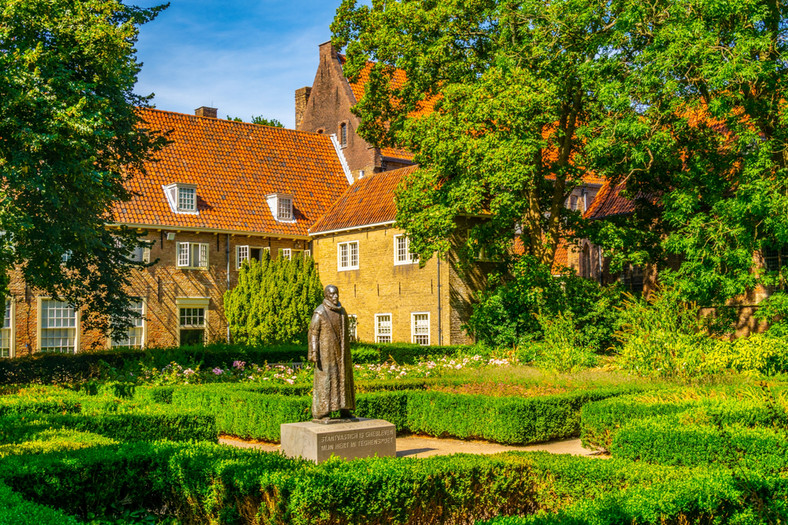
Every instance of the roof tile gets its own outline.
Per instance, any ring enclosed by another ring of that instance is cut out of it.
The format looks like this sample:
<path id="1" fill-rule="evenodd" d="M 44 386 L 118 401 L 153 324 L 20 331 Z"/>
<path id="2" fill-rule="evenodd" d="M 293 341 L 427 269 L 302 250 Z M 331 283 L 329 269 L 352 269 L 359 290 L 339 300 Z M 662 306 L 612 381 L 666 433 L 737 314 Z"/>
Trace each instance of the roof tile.
<path id="1" fill-rule="evenodd" d="M 115 205 L 114 214 L 116 222 L 128 224 L 228 230 L 302 236 L 307 235 L 308 228 L 349 186 L 329 137 L 321 135 L 285 129 L 150 109 L 140 109 L 145 128 L 168 133 L 171 142 L 155 155 L 157 160 L 146 162 L 144 174 L 135 174 L 125 185 L 134 195 L 131 200 Z M 173 183 L 188 183 L 197 185 L 198 214 L 172 213 L 162 187 Z M 293 196 L 295 223 L 284 223 L 274 220 L 265 196 L 273 193 L 285 193 Z"/>

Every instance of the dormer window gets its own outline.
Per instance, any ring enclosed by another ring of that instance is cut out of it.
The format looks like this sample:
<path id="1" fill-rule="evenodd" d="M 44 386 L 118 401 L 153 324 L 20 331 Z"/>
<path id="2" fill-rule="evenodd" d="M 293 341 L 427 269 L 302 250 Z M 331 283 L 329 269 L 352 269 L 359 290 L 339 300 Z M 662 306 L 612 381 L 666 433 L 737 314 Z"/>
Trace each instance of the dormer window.
<path id="1" fill-rule="evenodd" d="M 340 129 L 339 138 L 340 144 L 343 148 L 347 146 L 347 123 L 342 122 L 340 125 Z"/>
<path id="2" fill-rule="evenodd" d="M 279 222 L 296 222 L 293 205 L 294 201 L 292 194 L 284 194 L 278 193 L 276 194 L 271 194 L 267 196 L 267 202 L 274 219 Z"/>
<path id="3" fill-rule="evenodd" d="M 277 209 L 278 209 L 278 220 L 283 221 L 287 221 L 292 220 L 293 216 L 292 207 L 292 197 L 279 197 Z"/>
<path id="4" fill-rule="evenodd" d="M 173 213 L 186 213 L 195 214 L 199 213 L 197 207 L 196 185 L 180 183 L 175 183 L 164 187 L 165 195 Z"/>

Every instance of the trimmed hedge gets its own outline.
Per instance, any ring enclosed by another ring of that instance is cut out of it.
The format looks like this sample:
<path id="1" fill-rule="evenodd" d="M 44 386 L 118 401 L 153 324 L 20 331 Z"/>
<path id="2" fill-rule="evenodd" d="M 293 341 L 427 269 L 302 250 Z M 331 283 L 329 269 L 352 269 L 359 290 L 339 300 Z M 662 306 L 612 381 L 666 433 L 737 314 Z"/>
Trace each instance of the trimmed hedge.
<path id="1" fill-rule="evenodd" d="M 385 419 L 395 424 L 398 430 L 422 433 L 437 436 L 451 436 L 466 439 L 475 438 L 509 444 L 526 444 L 576 436 L 580 428 L 580 407 L 589 402 L 620 394 L 621 388 L 600 389 L 586 391 L 578 391 L 556 395 L 526 398 L 452 394 L 438 391 L 408 390 L 384 390 L 358 395 L 356 414 L 361 417 Z M 279 441 L 280 424 L 311 420 L 311 398 L 306 396 L 292 396 L 258 393 L 257 386 L 221 385 L 198 385 L 149 390 L 142 395 L 158 399 L 169 398 L 174 405 L 183 407 L 200 406 L 215 415 L 219 432 L 241 437 L 273 441 Z"/>
<path id="2" fill-rule="evenodd" d="M 740 425 L 713 426 L 687 424 L 674 416 L 637 421 L 620 429 L 613 439 L 610 452 L 616 457 L 677 466 L 721 465 L 733 468 L 747 468 L 768 472 L 778 472 L 788 466 L 788 445 L 785 433 L 763 428 L 757 429 L 747 428 Z"/>
<path id="3" fill-rule="evenodd" d="M 28 525 L 32 524 L 41 525 L 77 525 L 80 523 L 77 519 L 62 512 L 43 505 L 25 500 L 18 494 L 5 485 L 0 482 L 0 523 L 7 525 Z"/>
<path id="4" fill-rule="evenodd" d="M 181 444 L 163 442 L 126 444 L 29 457 L 9 457 L 0 464 L 0 479 L 26 497 L 83 517 L 89 515 L 110 516 L 116 503 L 122 500 L 131 507 L 191 523 L 331 524 L 336 523 L 394 524 L 470 523 L 502 514 L 538 514 L 532 517 L 500 519 L 493 523 L 652 523 L 694 521 L 725 522 L 729 516 L 757 516 L 758 510 L 784 516 L 787 480 L 751 475 L 746 486 L 728 471 L 674 468 L 615 459 L 606 461 L 541 453 L 510 453 L 491 456 L 457 455 L 420 459 L 374 458 L 352 461 L 334 460 L 318 465 L 251 450 L 241 450 L 204 443 Z"/>
<path id="5" fill-rule="evenodd" d="M 553 514 L 539 514 L 522 517 L 502 517 L 477 525 L 599 525 L 622 524 L 661 525 L 668 523 L 707 523 L 711 524 L 734 523 L 738 525 L 761 525 L 765 523 L 784 523 L 788 516 L 788 484 L 785 479 L 750 474 L 746 479 L 738 478 L 728 471 L 696 472 L 684 478 L 677 477 L 648 486 L 632 487 L 622 491 L 612 491 L 600 498 L 588 501 L 579 501 Z"/>

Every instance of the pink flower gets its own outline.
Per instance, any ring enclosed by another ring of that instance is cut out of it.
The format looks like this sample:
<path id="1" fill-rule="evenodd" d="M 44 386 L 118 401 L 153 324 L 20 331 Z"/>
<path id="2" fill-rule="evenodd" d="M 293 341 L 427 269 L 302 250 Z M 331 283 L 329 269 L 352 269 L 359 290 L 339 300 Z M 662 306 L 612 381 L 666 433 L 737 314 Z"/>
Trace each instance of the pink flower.
<path id="1" fill-rule="evenodd" d="M 222 369 L 217 367 L 218 368 L 214 368 L 212 371 L 214 374 L 219 375 L 223 374 L 223 370 Z"/>

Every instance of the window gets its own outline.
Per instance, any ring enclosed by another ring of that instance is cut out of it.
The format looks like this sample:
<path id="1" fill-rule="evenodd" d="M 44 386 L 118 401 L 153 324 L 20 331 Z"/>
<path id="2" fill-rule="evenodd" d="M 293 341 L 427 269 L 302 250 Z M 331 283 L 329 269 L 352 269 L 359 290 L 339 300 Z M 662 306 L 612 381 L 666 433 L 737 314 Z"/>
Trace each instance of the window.
<path id="1" fill-rule="evenodd" d="M 394 264 L 399 265 L 417 263 L 419 259 L 409 251 L 409 239 L 404 235 L 394 235 Z"/>
<path id="2" fill-rule="evenodd" d="M 347 140 L 348 136 L 347 131 L 347 123 L 341 123 L 340 126 L 340 132 L 339 134 L 340 144 L 343 148 L 347 146 Z"/>
<path id="3" fill-rule="evenodd" d="M 765 248 L 763 252 L 763 256 L 766 269 L 771 272 L 776 272 L 787 265 L 788 265 L 788 245 L 786 245 L 781 248 Z"/>
<path id="4" fill-rule="evenodd" d="M 643 270 L 640 266 L 628 264 L 624 267 L 620 279 L 621 283 L 633 294 L 638 294 L 642 293 L 644 285 L 644 277 Z"/>
<path id="5" fill-rule="evenodd" d="M 388 343 L 392 342 L 392 321 L 391 314 L 375 314 L 375 341 L 378 343 Z"/>
<path id="6" fill-rule="evenodd" d="M 196 186 L 192 184 L 174 183 L 163 187 L 167 201 L 173 213 L 179 213 L 198 214 L 197 203 Z"/>
<path id="7" fill-rule="evenodd" d="M 266 196 L 266 201 L 273 217 L 276 221 L 283 222 L 289 222 L 293 223 L 297 222 L 294 213 L 294 197 L 290 194 L 273 193 Z"/>
<path id="8" fill-rule="evenodd" d="M 178 211 L 185 212 L 191 212 L 196 211 L 196 188 L 192 187 L 178 187 L 178 206 L 177 204 Z"/>
<path id="9" fill-rule="evenodd" d="M 10 298 L 5 301 L 5 310 L 2 327 L 0 330 L 0 357 L 6 358 L 14 356 L 13 317 L 13 302 Z"/>
<path id="10" fill-rule="evenodd" d="M 197 243 L 179 242 L 177 253 L 177 266 L 188 268 L 208 268 L 208 243 Z"/>
<path id="11" fill-rule="evenodd" d="M 292 198 L 288 197 L 279 197 L 278 202 L 278 220 L 292 220 L 293 216 L 292 203 Z"/>
<path id="12" fill-rule="evenodd" d="M 39 305 L 39 348 L 41 352 L 75 353 L 77 345 L 77 313 L 68 303 L 49 299 L 41 299 Z"/>
<path id="13" fill-rule="evenodd" d="M 131 303 L 131 310 L 140 316 L 131 320 L 132 326 L 126 330 L 124 336 L 118 340 L 111 338 L 111 345 L 113 348 L 124 347 L 142 348 L 144 345 L 144 302 L 140 298 Z"/>
<path id="14" fill-rule="evenodd" d="M 201 307 L 184 307 L 179 309 L 179 325 L 180 345 L 185 346 L 202 345 L 205 341 L 205 308 Z"/>
<path id="15" fill-rule="evenodd" d="M 348 331 L 351 342 L 357 342 L 357 315 L 353 314 L 348 314 Z"/>
<path id="16" fill-rule="evenodd" d="M 411 321 L 412 343 L 418 344 L 424 346 L 428 346 L 430 343 L 430 313 L 411 313 Z"/>
<path id="17" fill-rule="evenodd" d="M 338 243 L 338 271 L 359 269 L 359 245 L 358 241 Z"/>
<path id="18" fill-rule="evenodd" d="M 280 250 L 280 257 L 281 257 L 288 260 L 292 260 L 292 254 L 293 250 L 289 248 L 285 248 Z"/>
<path id="19" fill-rule="evenodd" d="M 270 247 L 256 247 L 245 245 L 240 245 L 236 247 L 236 258 L 237 264 L 236 268 L 240 269 L 244 261 L 251 259 L 261 261 L 266 253 L 270 253 Z"/>

